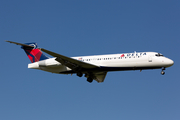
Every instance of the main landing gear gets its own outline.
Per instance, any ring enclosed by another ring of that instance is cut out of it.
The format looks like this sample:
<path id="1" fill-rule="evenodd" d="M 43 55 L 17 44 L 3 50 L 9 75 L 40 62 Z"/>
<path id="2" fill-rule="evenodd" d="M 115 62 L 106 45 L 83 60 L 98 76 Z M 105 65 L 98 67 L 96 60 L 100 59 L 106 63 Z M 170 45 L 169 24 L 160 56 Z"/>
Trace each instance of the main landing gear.
<path id="1" fill-rule="evenodd" d="M 88 77 L 87 80 L 89 83 L 92 83 L 93 79 L 94 78 Z"/>
<path id="2" fill-rule="evenodd" d="M 89 76 L 89 78 L 87 74 L 85 74 L 85 77 L 87 77 L 87 81 L 90 83 L 92 83 L 93 79 L 93 78 Z M 84 76 L 83 75 L 83 73 L 81 72 L 77 72 L 76 75 L 80 77 Z"/>
<path id="3" fill-rule="evenodd" d="M 161 74 L 164 75 L 165 74 L 164 69 L 165 71 L 165 67 L 162 67 L 162 69 Z"/>
<path id="4" fill-rule="evenodd" d="M 87 77 L 87 81 L 90 83 L 94 82 L 93 81 L 93 74 L 92 73 L 88 73 L 88 75 L 86 72 L 85 77 Z"/>
<path id="5" fill-rule="evenodd" d="M 83 75 L 83 73 L 81 72 L 77 72 L 77 76 L 82 77 Z"/>

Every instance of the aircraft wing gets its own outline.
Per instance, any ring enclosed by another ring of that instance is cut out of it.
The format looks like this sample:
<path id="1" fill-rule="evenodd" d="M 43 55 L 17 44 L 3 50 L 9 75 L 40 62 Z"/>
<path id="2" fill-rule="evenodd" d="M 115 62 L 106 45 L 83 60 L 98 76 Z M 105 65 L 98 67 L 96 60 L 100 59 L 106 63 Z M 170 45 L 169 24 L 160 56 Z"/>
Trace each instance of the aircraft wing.
<path id="1" fill-rule="evenodd" d="M 66 66 L 70 68 L 75 71 L 82 70 L 86 70 L 84 71 L 88 70 L 87 71 L 91 69 L 99 68 L 100 67 L 92 64 L 87 63 L 71 58 L 55 53 L 45 49 L 41 48 L 42 51 L 52 56 L 56 57 L 56 59 L 55 60 L 61 63 L 61 64 Z M 106 76 L 107 72 L 92 72 L 94 79 L 95 80 L 99 83 L 103 82 Z"/>
<path id="2" fill-rule="evenodd" d="M 32 46 L 25 44 L 15 42 L 9 41 L 6 40 L 6 42 L 12 43 L 18 45 L 24 46 L 25 47 L 34 48 L 34 46 Z"/>
<path id="3" fill-rule="evenodd" d="M 93 71 L 93 69 L 99 68 L 99 66 L 88 63 L 78 60 L 68 57 L 58 54 L 54 52 L 52 52 L 43 48 L 37 48 L 48 54 L 57 58 L 55 60 L 59 62 L 63 65 L 67 66 L 68 67 L 74 71 L 76 72 L 80 71 L 84 71 L 86 73 L 89 71 L 93 77 L 93 79 L 100 83 L 101 82 L 103 82 L 106 76 L 107 72 L 103 72 Z M 5 41 L 11 43 L 18 45 L 24 46 L 25 47 L 34 48 L 34 46 L 32 46 L 25 44 L 9 41 Z M 86 77 L 88 77 L 87 75 Z"/>
<path id="4" fill-rule="evenodd" d="M 61 55 L 54 52 L 52 52 L 43 48 L 40 48 L 42 51 L 52 56 L 56 57 L 56 58 L 55 60 L 61 63 L 61 64 L 66 66 L 70 68 L 75 71 L 89 69 L 93 69 L 98 68 L 100 67 L 92 64 L 91 64 L 80 61 L 72 58 Z"/>
<path id="5" fill-rule="evenodd" d="M 94 74 L 95 78 L 94 79 L 99 83 L 103 82 L 106 76 L 107 72 L 95 72 Z"/>

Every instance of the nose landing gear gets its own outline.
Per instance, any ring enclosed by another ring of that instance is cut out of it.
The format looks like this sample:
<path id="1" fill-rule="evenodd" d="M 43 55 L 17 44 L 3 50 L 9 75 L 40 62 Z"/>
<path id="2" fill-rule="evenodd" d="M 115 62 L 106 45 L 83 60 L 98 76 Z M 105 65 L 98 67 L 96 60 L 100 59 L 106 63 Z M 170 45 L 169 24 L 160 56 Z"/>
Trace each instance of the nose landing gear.
<path id="1" fill-rule="evenodd" d="M 164 69 L 165 71 L 165 67 L 163 67 L 161 73 L 163 76 L 165 74 Z"/>
<path id="2" fill-rule="evenodd" d="M 161 71 L 161 74 L 164 75 L 166 73 L 163 71 Z"/>

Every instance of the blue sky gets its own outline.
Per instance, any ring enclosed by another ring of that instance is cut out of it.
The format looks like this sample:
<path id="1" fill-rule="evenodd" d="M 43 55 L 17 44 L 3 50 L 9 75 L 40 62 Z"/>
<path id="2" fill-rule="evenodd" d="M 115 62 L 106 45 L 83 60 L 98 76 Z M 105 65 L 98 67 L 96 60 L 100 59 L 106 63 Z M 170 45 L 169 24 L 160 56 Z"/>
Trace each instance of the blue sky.
<path id="1" fill-rule="evenodd" d="M 47 1 L 33 0 L 29 1 L 19 0 L 0 0 L 0 35 L 1 39 L 0 44 L 1 57 L 0 90 L 0 119 L 3 120 L 50 120 L 57 120 L 61 119 L 66 120 L 76 119 L 81 120 L 107 120 L 111 119 L 139 120 L 180 120 L 180 91 L 179 70 L 180 66 L 179 62 L 180 58 L 179 54 L 180 34 L 180 2 L 177 0 L 153 0 L 149 1 L 139 0 L 110 0 L 89 0 L 91 1 L 79 0 L 76 1 L 72 0 L 55 0 Z M 96 82 L 89 84 L 84 77 L 80 78 L 75 75 L 59 75 L 31 69 L 27 69 L 27 65 L 30 61 L 22 49 L 18 46 L 4 42 L 5 40 L 9 40 L 22 43 L 37 42 L 39 46 L 66 56 L 96 55 L 101 54 L 120 53 L 150 51 L 160 52 L 169 58 L 173 59 L 175 63 L 172 67 L 166 69 L 164 77 L 160 74 L 161 70 L 128 71 L 118 72 L 109 72 L 104 82 L 100 84 Z"/>

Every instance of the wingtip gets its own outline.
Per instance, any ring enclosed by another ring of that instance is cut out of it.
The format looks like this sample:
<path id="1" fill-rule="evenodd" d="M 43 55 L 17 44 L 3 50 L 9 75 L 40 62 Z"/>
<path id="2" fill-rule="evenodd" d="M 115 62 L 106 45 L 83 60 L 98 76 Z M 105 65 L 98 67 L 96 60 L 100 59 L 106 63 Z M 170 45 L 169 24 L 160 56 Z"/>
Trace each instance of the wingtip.
<path id="1" fill-rule="evenodd" d="M 6 40 L 5 41 L 5 42 L 14 43 L 14 42 Z"/>
<path id="2" fill-rule="evenodd" d="M 9 42 L 11 41 L 5 40 L 5 42 Z"/>
<path id="3" fill-rule="evenodd" d="M 14 44 L 18 45 L 18 43 L 11 41 L 5 40 L 5 42 L 13 43 Z"/>
<path id="4" fill-rule="evenodd" d="M 24 46 L 32 48 L 34 48 L 34 46 L 32 46 L 25 44 L 15 42 L 11 41 L 5 40 L 7 42 L 12 43 L 17 45 Z"/>

